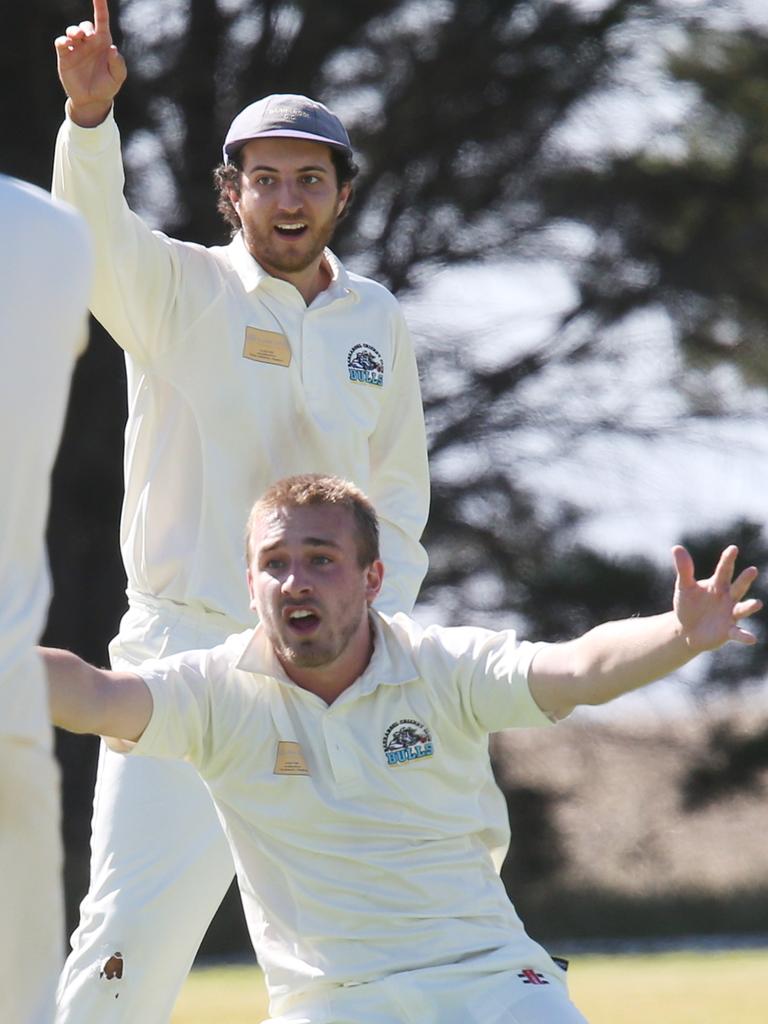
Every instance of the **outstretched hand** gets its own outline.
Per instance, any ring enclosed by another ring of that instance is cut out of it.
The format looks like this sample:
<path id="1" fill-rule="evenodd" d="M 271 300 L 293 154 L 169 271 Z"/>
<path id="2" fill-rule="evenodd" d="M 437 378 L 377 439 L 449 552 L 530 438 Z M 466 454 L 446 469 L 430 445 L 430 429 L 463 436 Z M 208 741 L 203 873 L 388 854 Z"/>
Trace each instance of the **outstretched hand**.
<path id="1" fill-rule="evenodd" d="M 741 621 L 763 608 L 759 599 L 744 599 L 759 573 L 754 566 L 745 569 L 734 579 L 735 564 L 738 554 L 738 547 L 731 545 L 722 552 L 714 572 L 708 579 L 696 580 L 693 560 L 689 552 L 682 546 L 675 546 L 672 551 L 677 573 L 673 606 L 687 643 L 694 653 L 718 648 L 730 640 L 745 644 L 755 644 L 755 635 L 740 626 Z"/>
<path id="2" fill-rule="evenodd" d="M 125 62 L 112 41 L 109 24 L 108 0 L 93 0 L 93 22 L 85 21 L 67 28 L 65 34 L 54 41 L 59 77 L 70 102 L 70 114 L 77 123 L 85 127 L 93 126 L 104 120 L 116 95 L 127 77 Z"/>

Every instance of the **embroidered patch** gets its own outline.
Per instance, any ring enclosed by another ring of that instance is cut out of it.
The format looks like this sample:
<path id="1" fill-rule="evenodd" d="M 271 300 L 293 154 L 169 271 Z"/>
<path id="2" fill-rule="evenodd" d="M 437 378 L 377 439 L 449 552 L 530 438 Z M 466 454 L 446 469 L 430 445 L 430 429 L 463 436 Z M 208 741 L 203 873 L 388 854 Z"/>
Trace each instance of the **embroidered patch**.
<path id="1" fill-rule="evenodd" d="M 386 731 L 383 738 L 383 747 L 388 766 L 395 766 L 432 756 L 434 751 L 431 734 L 426 726 L 415 720 L 405 719 L 392 724 Z"/>
<path id="2" fill-rule="evenodd" d="M 384 382 L 384 362 L 377 349 L 367 343 L 358 343 L 351 348 L 347 357 L 348 374 L 351 382 L 369 384 L 381 387 Z"/>

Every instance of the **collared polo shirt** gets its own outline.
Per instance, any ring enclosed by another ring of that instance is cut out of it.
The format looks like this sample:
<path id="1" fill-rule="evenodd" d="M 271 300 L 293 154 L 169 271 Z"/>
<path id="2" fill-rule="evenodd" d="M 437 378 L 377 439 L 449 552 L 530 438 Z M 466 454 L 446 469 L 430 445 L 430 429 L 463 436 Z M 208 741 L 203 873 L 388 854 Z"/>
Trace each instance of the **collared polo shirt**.
<path id="1" fill-rule="evenodd" d="M 260 629 L 231 637 L 219 648 L 145 663 L 139 670 L 154 697 L 153 717 L 134 750 L 147 755 L 189 758 L 208 784 L 233 849 L 250 934 L 269 986 L 273 1012 L 288 1000 L 311 998 L 327 985 L 354 984 L 402 971 L 483 957 L 493 951 L 494 971 L 524 965 L 552 971 L 549 956 L 526 935 L 497 873 L 510 838 L 505 802 L 493 779 L 488 752 L 488 732 L 514 726 L 540 726 L 550 723 L 530 696 L 526 674 L 537 645 L 517 642 L 514 633 L 471 629 L 422 628 L 402 614 L 391 619 L 373 614 L 376 649 L 366 672 L 331 705 L 287 679 Z"/>

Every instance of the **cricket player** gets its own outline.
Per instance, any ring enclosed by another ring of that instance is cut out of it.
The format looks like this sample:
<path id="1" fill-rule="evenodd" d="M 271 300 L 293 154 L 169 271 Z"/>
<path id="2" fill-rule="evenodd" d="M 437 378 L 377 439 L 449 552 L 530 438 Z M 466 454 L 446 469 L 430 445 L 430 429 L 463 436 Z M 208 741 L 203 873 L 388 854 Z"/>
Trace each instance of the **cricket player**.
<path id="1" fill-rule="evenodd" d="M 711 579 L 696 581 L 691 557 L 683 547 L 673 549 L 677 577 L 672 610 L 656 616 L 605 623 L 569 643 L 520 643 L 513 632 L 468 628 L 421 628 L 403 613 L 390 618 L 371 609 L 383 583 L 375 510 L 356 487 L 337 478 L 305 475 L 278 482 L 253 506 L 248 525 L 247 589 L 260 625 L 213 648 L 145 663 L 136 672 L 96 670 L 67 652 L 44 652 L 51 680 L 53 720 L 68 730 L 113 736 L 115 747 L 139 755 L 189 759 L 209 786 L 231 844 L 253 945 L 266 976 L 272 1024 L 584 1024 L 584 1019 L 568 998 L 563 970 L 525 933 L 496 870 L 510 840 L 505 803 L 490 771 L 488 733 L 502 728 L 546 726 L 566 716 L 578 704 L 599 704 L 674 671 L 698 654 L 731 640 L 750 645 L 756 640 L 740 623 L 762 606 L 746 596 L 757 572 L 749 567 L 733 579 L 737 548 L 726 548 Z"/>
<path id="2" fill-rule="evenodd" d="M 218 170 L 219 204 L 237 230 L 230 244 L 210 249 L 153 232 L 125 205 L 119 135 L 111 106 L 126 76 L 126 65 L 111 40 L 107 0 L 94 0 L 92 21 L 69 27 L 55 44 L 61 81 L 67 94 L 66 119 L 57 141 L 53 190 L 82 210 L 95 238 L 97 265 L 92 311 L 126 353 L 129 412 L 125 438 L 125 495 L 120 531 L 129 606 L 110 651 L 112 667 L 126 669 L 156 656 L 213 645 L 253 623 L 242 584 L 242 525 L 253 502 L 275 478 L 315 470 L 343 475 L 367 490 L 380 508 L 383 552 L 392 568 L 377 604 L 384 611 L 411 610 L 427 565 L 419 539 L 427 517 L 429 488 L 424 425 L 414 351 L 398 303 L 381 285 L 348 272 L 327 246 L 350 199 L 356 169 L 346 128 L 326 107 L 303 96 L 271 96 L 248 106 L 234 119 L 224 141 L 225 163 Z M 60 988 L 59 1024 L 166 1023 L 200 941 L 233 875 L 232 857 L 208 791 L 192 767 L 181 762 L 124 758 L 104 749 L 100 755 L 92 828 L 91 881 Z"/>
<path id="3" fill-rule="evenodd" d="M 59 775 L 53 753 L 44 668 L 34 648 L 44 628 L 51 591 L 45 544 L 50 474 L 58 447 L 74 362 L 85 344 L 92 257 L 86 226 L 75 212 L 32 185 L 0 175 L 0 421 L 3 435 L 0 444 L 0 819 L 0 1021 L 16 1024 L 51 1024 L 56 983 L 63 959 L 64 930 L 59 822 Z"/>

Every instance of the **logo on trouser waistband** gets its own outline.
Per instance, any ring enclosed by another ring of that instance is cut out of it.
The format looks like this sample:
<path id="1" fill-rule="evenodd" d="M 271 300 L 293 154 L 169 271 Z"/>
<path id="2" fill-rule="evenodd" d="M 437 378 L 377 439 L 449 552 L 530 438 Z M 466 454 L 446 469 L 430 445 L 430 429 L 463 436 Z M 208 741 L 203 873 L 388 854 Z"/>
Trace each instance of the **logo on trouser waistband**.
<path id="1" fill-rule="evenodd" d="M 522 979 L 524 984 L 539 985 L 548 985 L 549 981 L 541 974 L 532 969 L 524 969 L 516 975 L 517 977 Z"/>

